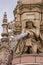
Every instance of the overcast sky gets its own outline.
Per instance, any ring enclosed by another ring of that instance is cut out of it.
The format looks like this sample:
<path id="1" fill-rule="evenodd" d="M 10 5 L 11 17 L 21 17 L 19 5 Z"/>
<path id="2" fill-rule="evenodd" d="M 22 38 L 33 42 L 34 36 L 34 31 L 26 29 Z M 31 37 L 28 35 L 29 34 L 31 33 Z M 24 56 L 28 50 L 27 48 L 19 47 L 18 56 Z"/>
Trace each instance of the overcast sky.
<path id="1" fill-rule="evenodd" d="M 2 32 L 2 26 L 1 26 L 3 21 L 1 20 L 3 20 L 3 16 L 4 12 L 7 12 L 8 21 L 12 21 L 14 19 L 13 12 L 14 9 L 17 3 L 17 0 L 0 0 L 0 35 Z M 1 39 L 1 34 L 0 37 Z"/>

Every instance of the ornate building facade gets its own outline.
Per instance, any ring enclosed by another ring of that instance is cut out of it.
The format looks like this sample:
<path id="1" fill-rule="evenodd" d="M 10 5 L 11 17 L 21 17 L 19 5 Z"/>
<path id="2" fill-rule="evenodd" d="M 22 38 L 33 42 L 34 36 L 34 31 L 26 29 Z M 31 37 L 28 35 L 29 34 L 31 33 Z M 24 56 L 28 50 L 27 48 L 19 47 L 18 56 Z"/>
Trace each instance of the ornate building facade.
<path id="1" fill-rule="evenodd" d="M 9 23 L 7 21 L 7 15 L 5 11 L 3 21 L 2 28 L 3 26 L 2 38 L 0 44 L 1 42 L 0 47 L 0 65 L 43 65 L 43 1 L 41 0 L 19 0 L 17 3 L 17 5 L 15 9 L 13 10 L 14 16 L 14 20 Z"/>

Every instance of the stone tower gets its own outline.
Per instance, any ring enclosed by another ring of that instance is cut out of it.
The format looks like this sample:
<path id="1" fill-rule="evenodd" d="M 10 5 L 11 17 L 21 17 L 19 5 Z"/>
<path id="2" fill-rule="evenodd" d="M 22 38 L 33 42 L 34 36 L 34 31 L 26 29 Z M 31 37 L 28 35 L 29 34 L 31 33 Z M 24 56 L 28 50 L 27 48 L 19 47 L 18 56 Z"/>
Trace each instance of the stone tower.
<path id="1" fill-rule="evenodd" d="M 2 27 L 3 27 L 2 37 L 1 41 L 0 50 L 0 65 L 10 65 L 11 63 L 11 52 L 9 42 L 8 33 L 8 29 L 7 16 L 5 11 L 4 15 Z"/>

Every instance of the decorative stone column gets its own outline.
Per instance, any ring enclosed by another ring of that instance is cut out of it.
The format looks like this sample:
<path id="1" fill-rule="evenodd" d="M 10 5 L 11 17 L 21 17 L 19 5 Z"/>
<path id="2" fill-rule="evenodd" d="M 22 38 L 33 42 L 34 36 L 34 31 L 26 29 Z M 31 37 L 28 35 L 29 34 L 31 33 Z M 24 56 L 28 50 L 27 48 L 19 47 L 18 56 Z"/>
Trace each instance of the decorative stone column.
<path id="1" fill-rule="evenodd" d="M 6 11 L 3 18 L 3 24 L 2 25 L 3 29 L 2 36 L 2 41 L 8 41 L 8 27 L 7 18 Z"/>
<path id="2" fill-rule="evenodd" d="M 3 27 L 2 37 L 1 42 L 2 44 L 0 46 L 0 57 L 1 63 L 0 61 L 1 65 L 11 65 L 12 54 L 9 43 L 8 33 L 8 29 L 7 16 L 5 11 L 4 15 L 2 27 Z"/>

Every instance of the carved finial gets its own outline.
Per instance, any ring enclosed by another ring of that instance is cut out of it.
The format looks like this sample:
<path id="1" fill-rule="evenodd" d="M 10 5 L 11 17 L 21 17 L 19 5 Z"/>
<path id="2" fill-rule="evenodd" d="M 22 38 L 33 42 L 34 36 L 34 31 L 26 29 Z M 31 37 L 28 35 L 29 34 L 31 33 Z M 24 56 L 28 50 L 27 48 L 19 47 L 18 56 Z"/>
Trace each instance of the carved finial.
<path id="1" fill-rule="evenodd" d="M 4 14 L 4 19 L 8 18 L 7 17 L 6 11 Z"/>
<path id="2" fill-rule="evenodd" d="M 3 23 L 7 22 L 7 15 L 5 11 L 3 19 Z"/>
<path id="3" fill-rule="evenodd" d="M 2 40 L 2 42 L 4 38 L 4 41 L 8 39 L 8 26 L 7 19 L 7 15 L 5 11 L 4 15 L 2 27 L 3 27 L 2 38 L 3 36 Z"/>

